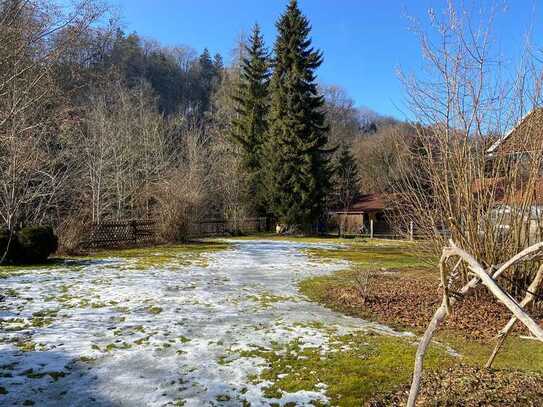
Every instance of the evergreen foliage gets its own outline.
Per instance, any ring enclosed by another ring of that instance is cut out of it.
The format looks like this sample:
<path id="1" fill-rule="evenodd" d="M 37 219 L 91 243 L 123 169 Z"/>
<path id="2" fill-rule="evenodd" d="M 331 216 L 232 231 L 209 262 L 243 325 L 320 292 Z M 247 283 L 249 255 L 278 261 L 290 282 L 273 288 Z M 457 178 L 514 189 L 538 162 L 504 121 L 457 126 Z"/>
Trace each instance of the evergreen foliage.
<path id="1" fill-rule="evenodd" d="M 216 73 L 219 74 L 224 70 L 224 64 L 222 56 L 218 53 L 214 54 L 213 63 Z"/>
<path id="2" fill-rule="evenodd" d="M 267 129 L 267 117 L 269 106 L 269 87 L 270 69 L 269 58 L 259 26 L 255 24 L 246 50 L 247 56 L 242 60 L 240 72 L 240 81 L 237 90 L 237 94 L 234 98 L 237 116 L 233 124 L 232 138 L 243 147 L 243 163 L 249 174 L 249 191 L 255 202 L 256 210 L 260 213 L 265 214 L 265 206 L 262 182 L 262 147 Z"/>
<path id="3" fill-rule="evenodd" d="M 206 47 L 199 58 L 199 73 L 201 80 L 199 83 L 201 93 L 200 97 L 201 103 L 201 109 L 204 113 L 209 110 L 211 100 L 210 98 L 216 88 L 218 82 L 217 71 L 210 55 L 209 51 Z"/>
<path id="4" fill-rule="evenodd" d="M 359 193 L 359 181 L 360 181 L 358 169 L 356 161 L 348 145 L 344 143 L 336 159 L 334 173 L 335 205 L 343 209 L 349 209 L 356 199 Z"/>
<path id="5" fill-rule="evenodd" d="M 101 38 L 98 33 L 94 40 L 96 43 L 85 71 L 74 74 L 70 71 L 74 66 L 67 66 L 58 73 L 63 74 L 61 86 L 68 92 L 79 93 L 84 86 L 88 86 L 95 81 L 97 86 L 104 77 L 119 81 L 129 88 L 140 87 L 145 81 L 150 84 L 157 98 L 159 110 L 167 115 L 176 113 L 189 114 L 197 120 L 203 118 L 210 108 L 213 94 L 217 91 L 224 69 L 223 57 L 217 53 L 213 58 L 206 48 L 199 57 L 192 49 L 185 47 L 167 48 L 151 43 L 146 43 L 135 33 L 127 35 L 118 28 L 112 38 Z M 100 82 L 95 80 L 101 78 Z"/>
<path id="6" fill-rule="evenodd" d="M 57 250 L 58 246 L 58 238 L 54 233 L 52 228 L 47 226 L 34 226 L 25 228 L 13 233 L 10 238 L 10 232 L 6 229 L 0 229 L 0 259 L 0 263 L 11 264 L 28 264 L 45 262 L 49 256 Z"/>
<path id="7" fill-rule="evenodd" d="M 267 193 L 272 210 L 280 222 L 308 229 L 321 219 L 324 211 L 326 193 L 329 189 L 330 168 L 329 161 L 329 152 L 325 148 L 328 141 L 323 109 L 324 101 L 317 89 L 315 70 L 322 64 L 322 53 L 311 47 L 310 32 L 311 28 L 309 22 L 299 9 L 296 0 L 292 0 L 286 10 L 277 23 L 278 35 L 274 46 L 275 56 L 274 72 L 271 81 L 271 89 L 270 128 L 265 157 L 267 161 Z"/>

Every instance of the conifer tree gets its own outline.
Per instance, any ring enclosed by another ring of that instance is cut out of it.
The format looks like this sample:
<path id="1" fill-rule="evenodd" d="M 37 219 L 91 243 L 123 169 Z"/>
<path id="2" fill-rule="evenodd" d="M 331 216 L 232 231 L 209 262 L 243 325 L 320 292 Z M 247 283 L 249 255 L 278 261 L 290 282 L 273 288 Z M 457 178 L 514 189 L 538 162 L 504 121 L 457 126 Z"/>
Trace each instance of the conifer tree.
<path id="1" fill-rule="evenodd" d="M 334 179 L 335 205 L 344 210 L 348 210 L 357 198 L 359 191 L 359 176 L 357 164 L 347 144 L 343 144 L 343 145 L 337 156 L 334 168 Z"/>
<path id="2" fill-rule="evenodd" d="M 275 55 L 274 68 L 270 86 L 271 95 L 270 128 L 266 151 L 267 166 L 266 171 L 269 177 L 266 182 L 268 198 L 272 209 L 280 222 L 307 229 L 316 224 L 324 213 L 325 197 L 330 185 L 329 151 L 325 149 L 327 142 L 327 130 L 323 108 L 324 102 L 323 97 L 318 94 L 315 71 L 322 63 L 322 53 L 311 47 L 309 20 L 299 10 L 296 0 L 291 1 L 286 11 L 277 22 L 278 35 L 274 48 Z"/>
<path id="3" fill-rule="evenodd" d="M 224 65 L 222 56 L 220 53 L 216 53 L 214 56 L 213 61 L 213 65 L 215 70 L 217 74 L 221 74 L 224 69 Z"/>
<path id="4" fill-rule="evenodd" d="M 262 147 L 267 128 L 267 116 L 269 105 L 269 96 L 268 92 L 270 73 L 269 57 L 259 26 L 255 24 L 246 49 L 246 57 L 242 60 L 240 68 L 240 80 L 235 99 L 237 117 L 233 122 L 232 138 L 242 146 L 244 154 L 243 163 L 249 174 L 249 192 L 252 197 L 258 212 L 265 214 L 265 207 L 262 180 L 261 164 L 262 160 Z"/>
<path id="5" fill-rule="evenodd" d="M 204 48 L 204 49 L 198 60 L 200 81 L 199 85 L 200 89 L 199 95 L 201 106 L 201 113 L 207 112 L 210 106 L 211 97 L 216 88 L 217 82 L 218 82 L 216 70 L 208 48 Z"/>

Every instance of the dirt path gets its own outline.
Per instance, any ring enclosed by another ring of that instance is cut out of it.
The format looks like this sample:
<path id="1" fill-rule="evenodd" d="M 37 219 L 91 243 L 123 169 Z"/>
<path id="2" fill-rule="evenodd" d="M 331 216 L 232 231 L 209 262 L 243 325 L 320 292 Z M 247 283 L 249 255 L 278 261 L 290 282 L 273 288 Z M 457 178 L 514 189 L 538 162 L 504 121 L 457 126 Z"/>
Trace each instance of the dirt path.
<path id="1" fill-rule="evenodd" d="M 330 272 L 346 267 L 346 262 L 316 263 L 303 254 L 302 248 L 327 246 L 275 241 L 237 241 L 232 249 L 207 255 L 207 266 L 187 265 L 175 262 L 158 267 L 142 268 L 129 260 L 117 259 L 99 260 L 78 266 L 30 271 L 0 280 L 1 289 L 9 294 L 0 305 L 0 405 L 67 405 L 76 406 L 99 405 L 149 405 L 224 406 L 286 404 L 306 405 L 317 399 L 326 405 L 326 384 L 322 383 L 313 390 L 284 393 L 280 399 L 264 398 L 263 390 L 270 384 L 253 379 L 265 366 L 264 360 L 250 355 L 251 350 L 270 349 L 273 344 L 298 340 L 302 347 L 318 347 L 323 354 L 330 350 L 331 332 L 341 334 L 362 329 L 395 334 L 385 327 L 335 313 L 306 299 L 297 292 L 296 283 L 306 277 Z"/>

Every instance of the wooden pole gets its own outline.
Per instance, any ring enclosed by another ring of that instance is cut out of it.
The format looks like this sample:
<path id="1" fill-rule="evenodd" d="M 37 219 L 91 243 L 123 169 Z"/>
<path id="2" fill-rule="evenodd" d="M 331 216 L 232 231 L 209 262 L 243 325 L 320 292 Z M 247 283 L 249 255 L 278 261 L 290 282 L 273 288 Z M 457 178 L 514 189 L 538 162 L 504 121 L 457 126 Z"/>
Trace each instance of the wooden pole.
<path id="1" fill-rule="evenodd" d="M 506 339 L 516 323 L 518 319 L 515 315 L 509 321 L 505 327 L 498 333 L 498 339 L 494 349 L 490 357 L 485 366 L 487 368 L 491 367 L 496 356 L 500 350 Z M 525 297 L 519 305 L 524 308 L 528 305 L 533 301 L 535 297 L 533 293 L 537 291 L 543 279 L 543 264 L 538 270 L 536 276 L 528 288 L 527 293 Z"/>
<path id="2" fill-rule="evenodd" d="M 372 218 L 370 221 L 370 239 L 373 239 L 374 235 L 374 222 Z"/>
<path id="3" fill-rule="evenodd" d="M 410 221 L 409 230 L 409 237 L 412 242 L 414 238 L 414 234 L 413 232 L 414 228 L 413 221 Z"/>

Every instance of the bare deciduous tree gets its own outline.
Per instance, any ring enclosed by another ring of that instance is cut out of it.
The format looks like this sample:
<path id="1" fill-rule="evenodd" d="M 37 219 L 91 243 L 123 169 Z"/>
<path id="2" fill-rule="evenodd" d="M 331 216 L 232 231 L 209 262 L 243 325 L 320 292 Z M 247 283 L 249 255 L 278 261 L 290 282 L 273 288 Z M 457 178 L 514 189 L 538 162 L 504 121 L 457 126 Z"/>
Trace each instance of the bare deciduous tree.
<path id="1" fill-rule="evenodd" d="M 409 106 L 420 124 L 412 127 L 416 134 L 409 144 L 404 143 L 399 167 L 400 179 L 394 189 L 398 196 L 397 222 L 404 231 L 412 220 L 416 229 L 430 244 L 426 247 L 437 255 L 450 237 L 461 247 L 475 256 L 485 264 L 497 264 L 541 237 L 541 230 L 534 212 L 538 212 L 538 185 L 543 156 L 543 139 L 537 135 L 537 124 L 526 125 L 517 136 L 523 146 L 523 154 L 497 154 L 490 156 L 487 151 L 496 140 L 496 134 L 501 134 L 529 110 L 538 109 L 541 93 L 538 78 L 530 75 L 538 71 L 526 63 L 522 65 L 516 81 L 507 81 L 500 73 L 500 61 L 493 48 L 492 23 L 495 12 L 478 15 L 470 14 L 468 10 L 459 8 L 451 1 L 442 16 L 430 9 L 429 17 L 431 30 L 424 30 L 415 25 L 415 30 L 420 40 L 425 63 L 425 75 L 416 77 L 401 73 L 408 97 Z M 522 284 L 529 279 L 534 270 L 513 269 L 509 277 Z"/>
<path id="2" fill-rule="evenodd" d="M 210 170 L 211 164 L 215 159 L 209 148 L 209 137 L 200 125 L 192 123 L 185 126 L 181 133 L 180 141 L 181 145 L 179 159 L 175 166 L 165 173 L 161 180 L 156 183 L 154 190 L 154 196 L 158 203 L 158 212 L 160 220 L 161 236 L 166 241 L 187 239 L 191 232 L 191 225 L 201 220 L 203 216 L 208 215 L 211 207 L 213 207 L 212 197 L 215 181 L 214 175 Z"/>
<path id="3" fill-rule="evenodd" d="M 0 3 L 0 221 L 11 232 L 20 224 L 42 222 L 52 205 L 65 177 L 66 170 L 55 157 L 58 131 L 64 119 L 62 105 L 54 75 L 54 67 L 79 39 L 82 33 L 100 16 L 104 9 L 96 2 L 82 0 L 69 6 L 62 7 L 48 2 L 27 0 L 8 0 Z M 60 32 L 70 32 L 57 41 L 53 41 Z"/>

